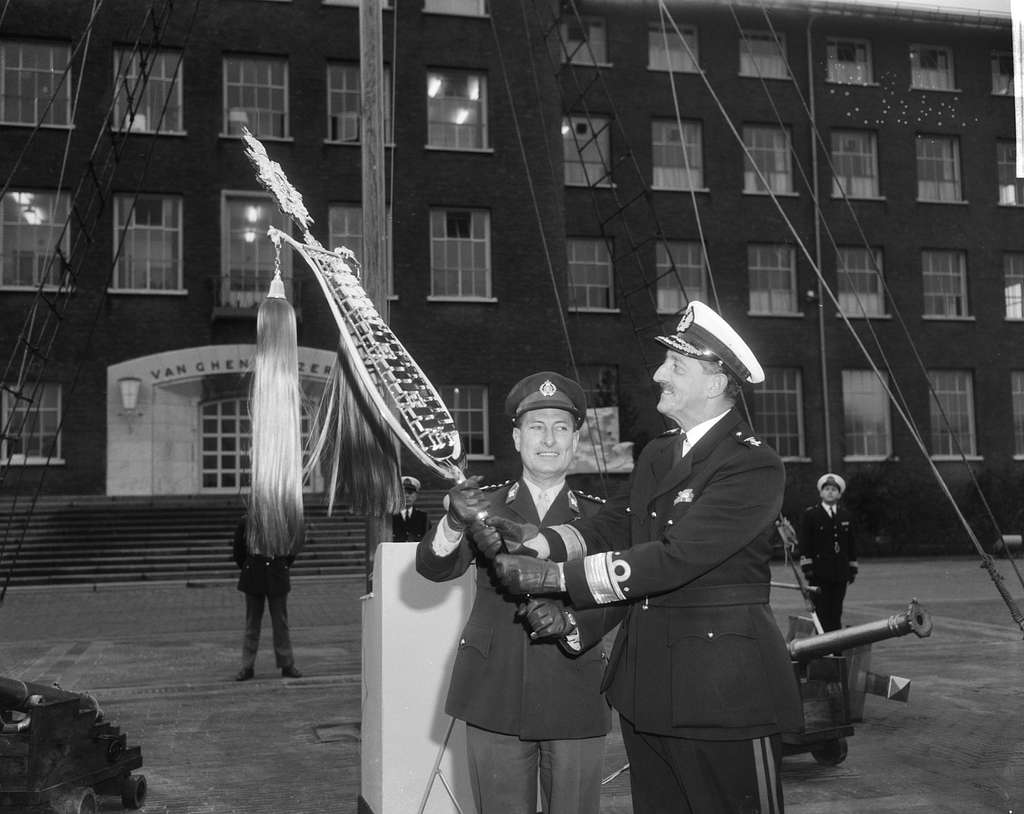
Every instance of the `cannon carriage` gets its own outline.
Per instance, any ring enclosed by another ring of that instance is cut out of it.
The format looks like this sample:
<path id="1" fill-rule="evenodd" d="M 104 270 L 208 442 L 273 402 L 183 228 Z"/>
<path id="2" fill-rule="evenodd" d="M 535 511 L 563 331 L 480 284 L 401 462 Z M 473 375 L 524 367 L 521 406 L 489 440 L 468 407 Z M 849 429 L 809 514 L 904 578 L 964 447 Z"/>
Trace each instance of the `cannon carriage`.
<path id="1" fill-rule="evenodd" d="M 117 726 L 105 720 L 97 701 L 90 695 L 71 692 L 56 687 L 0 677 L 0 814 L 25 814 L 36 811 L 57 814 L 94 814 L 100 810 L 98 796 L 119 795 L 124 808 L 137 809 L 145 803 L 146 787 L 145 776 L 131 773 L 142 766 L 141 748 L 127 745 L 126 737 Z"/>

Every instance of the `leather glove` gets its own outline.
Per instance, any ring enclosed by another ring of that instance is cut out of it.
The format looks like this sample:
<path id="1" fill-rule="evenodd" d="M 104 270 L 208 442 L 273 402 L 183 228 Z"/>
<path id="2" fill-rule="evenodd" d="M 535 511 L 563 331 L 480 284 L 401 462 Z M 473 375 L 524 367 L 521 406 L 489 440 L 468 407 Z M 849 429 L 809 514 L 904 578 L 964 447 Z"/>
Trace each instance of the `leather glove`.
<path id="1" fill-rule="evenodd" d="M 451 488 L 447 494 L 447 519 L 453 529 L 462 530 L 477 520 L 480 512 L 486 513 L 489 503 L 489 498 L 478 488 L 481 476 L 473 476 Z"/>
<path id="2" fill-rule="evenodd" d="M 849 569 L 849 573 L 847 583 L 852 585 L 854 582 L 859 570 L 857 564 L 850 564 Z"/>
<path id="3" fill-rule="evenodd" d="M 520 523 L 504 517 L 496 516 L 490 516 L 486 518 L 486 524 L 496 530 L 504 542 L 506 551 L 511 554 L 531 556 L 536 556 L 536 552 L 522 544 L 539 535 L 539 530 L 537 526 L 527 523 Z"/>
<path id="4" fill-rule="evenodd" d="M 498 554 L 503 552 L 503 542 L 500 534 L 488 524 L 475 518 L 469 528 L 469 535 L 477 550 L 488 560 L 493 560 Z"/>
<path id="5" fill-rule="evenodd" d="M 559 585 L 559 570 L 556 564 L 530 556 L 499 554 L 494 560 L 496 574 L 500 582 L 510 593 L 522 595 L 529 594 L 554 594 L 563 592 Z"/>
<path id="6" fill-rule="evenodd" d="M 813 563 L 806 563 L 801 565 L 801 569 L 806 580 L 809 582 L 813 581 L 814 576 Z"/>
<path id="7" fill-rule="evenodd" d="M 571 634 L 577 627 L 576 619 L 572 612 L 561 605 L 550 601 L 531 598 L 525 606 L 524 611 L 525 621 L 530 630 L 530 639 L 549 638 L 560 638 Z"/>

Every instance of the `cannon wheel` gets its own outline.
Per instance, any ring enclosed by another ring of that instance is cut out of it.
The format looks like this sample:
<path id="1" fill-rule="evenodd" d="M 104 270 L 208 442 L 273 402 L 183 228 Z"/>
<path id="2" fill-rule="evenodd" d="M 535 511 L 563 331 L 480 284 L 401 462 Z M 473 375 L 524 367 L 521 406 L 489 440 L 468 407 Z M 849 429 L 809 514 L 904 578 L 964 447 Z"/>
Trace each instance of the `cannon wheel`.
<path id="1" fill-rule="evenodd" d="M 121 798 L 123 807 L 130 809 L 140 809 L 144 804 L 147 792 L 147 785 L 145 776 L 141 775 L 129 775 L 124 778 L 121 788 Z"/>
<path id="2" fill-rule="evenodd" d="M 820 764 L 833 766 L 838 765 L 846 759 L 848 752 L 847 742 L 845 738 L 841 737 L 834 740 L 824 742 L 818 748 L 811 749 L 811 753 L 815 760 Z"/>
<path id="3" fill-rule="evenodd" d="M 91 787 L 77 787 L 60 793 L 50 800 L 50 810 L 56 814 L 99 814 L 99 805 L 95 793 Z"/>

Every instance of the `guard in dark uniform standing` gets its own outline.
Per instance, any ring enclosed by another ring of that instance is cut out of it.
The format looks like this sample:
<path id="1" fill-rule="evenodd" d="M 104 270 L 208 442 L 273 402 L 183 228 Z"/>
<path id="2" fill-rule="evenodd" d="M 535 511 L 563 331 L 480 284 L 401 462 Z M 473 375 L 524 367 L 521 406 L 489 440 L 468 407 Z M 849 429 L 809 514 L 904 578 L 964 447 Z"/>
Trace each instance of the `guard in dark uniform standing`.
<path id="1" fill-rule="evenodd" d="M 817 480 L 817 488 L 821 499 L 819 503 L 806 508 L 801 517 L 799 536 L 800 565 L 809 584 L 818 588 L 812 595 L 815 610 L 824 632 L 840 629 L 843 606 L 848 585 L 853 583 L 858 573 L 854 516 L 852 512 L 840 504 L 840 499 L 846 488 L 845 479 L 834 473 L 826 473 Z"/>
<path id="2" fill-rule="evenodd" d="M 635 814 L 778 814 L 783 811 L 781 733 L 802 730 L 802 705 L 788 650 L 769 606 L 771 539 L 784 492 L 784 468 L 779 455 L 754 434 L 736 407 L 743 383 L 763 382 L 764 372 L 748 346 L 720 316 L 703 303 L 692 301 L 673 335 L 658 338 L 668 351 L 653 377 L 660 390 L 657 409 L 679 427 L 651 441 L 639 455 L 627 492 L 607 502 L 595 518 L 544 528 L 536 538 L 493 517 L 485 520 L 510 540 L 519 535 L 539 556 L 497 555 L 495 567 L 507 589 L 534 596 L 567 594 L 575 608 L 626 608 L 602 687 L 619 716 L 629 764 L 632 800 Z M 581 612 L 578 629 L 583 644 L 596 635 Z"/>
<path id="3" fill-rule="evenodd" d="M 524 624 L 518 596 L 503 591 L 494 579 L 491 562 L 496 550 L 483 548 L 470 534 L 477 513 L 501 516 L 522 524 L 563 523 L 595 515 L 602 502 L 568 487 L 565 478 L 575 456 L 586 411 L 585 394 L 577 382 L 548 370 L 523 378 L 508 394 L 504 407 L 513 422 L 513 439 L 523 464 L 519 479 L 479 490 L 479 504 L 469 508 L 462 500 L 462 486 L 449 491 L 448 513 L 417 546 L 417 571 L 433 582 L 459 578 L 470 566 L 476 565 L 476 591 L 473 607 L 460 639 L 444 711 L 466 723 L 471 785 L 478 814 L 536 814 L 539 783 L 545 814 L 599 814 L 605 737 L 611 726 L 610 710 L 599 688 L 607 657 L 600 645 L 577 654 L 552 640 L 534 640 Z M 556 612 L 563 631 L 571 635 L 577 619 L 563 603 Z"/>

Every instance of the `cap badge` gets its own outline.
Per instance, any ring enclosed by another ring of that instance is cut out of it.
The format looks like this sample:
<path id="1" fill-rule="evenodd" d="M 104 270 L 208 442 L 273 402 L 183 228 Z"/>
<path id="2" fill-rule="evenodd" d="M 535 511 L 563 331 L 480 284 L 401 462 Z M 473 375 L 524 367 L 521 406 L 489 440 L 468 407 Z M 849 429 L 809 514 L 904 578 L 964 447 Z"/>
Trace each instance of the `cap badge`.
<path id="1" fill-rule="evenodd" d="M 548 398 L 552 397 L 557 391 L 556 386 L 549 380 L 545 380 L 543 384 L 540 386 L 539 391 L 542 395 Z"/>
<path id="2" fill-rule="evenodd" d="M 673 506 L 681 503 L 689 503 L 694 501 L 694 490 L 689 488 L 679 492 L 673 502 Z"/>
<path id="3" fill-rule="evenodd" d="M 680 332 L 685 332 L 692 324 L 694 320 L 694 313 L 692 307 L 687 309 L 682 317 L 677 329 Z"/>
<path id="4" fill-rule="evenodd" d="M 702 350 L 686 340 L 677 335 L 676 340 L 685 353 L 691 355 L 698 357 L 702 357 L 707 355 L 707 352 Z"/>

